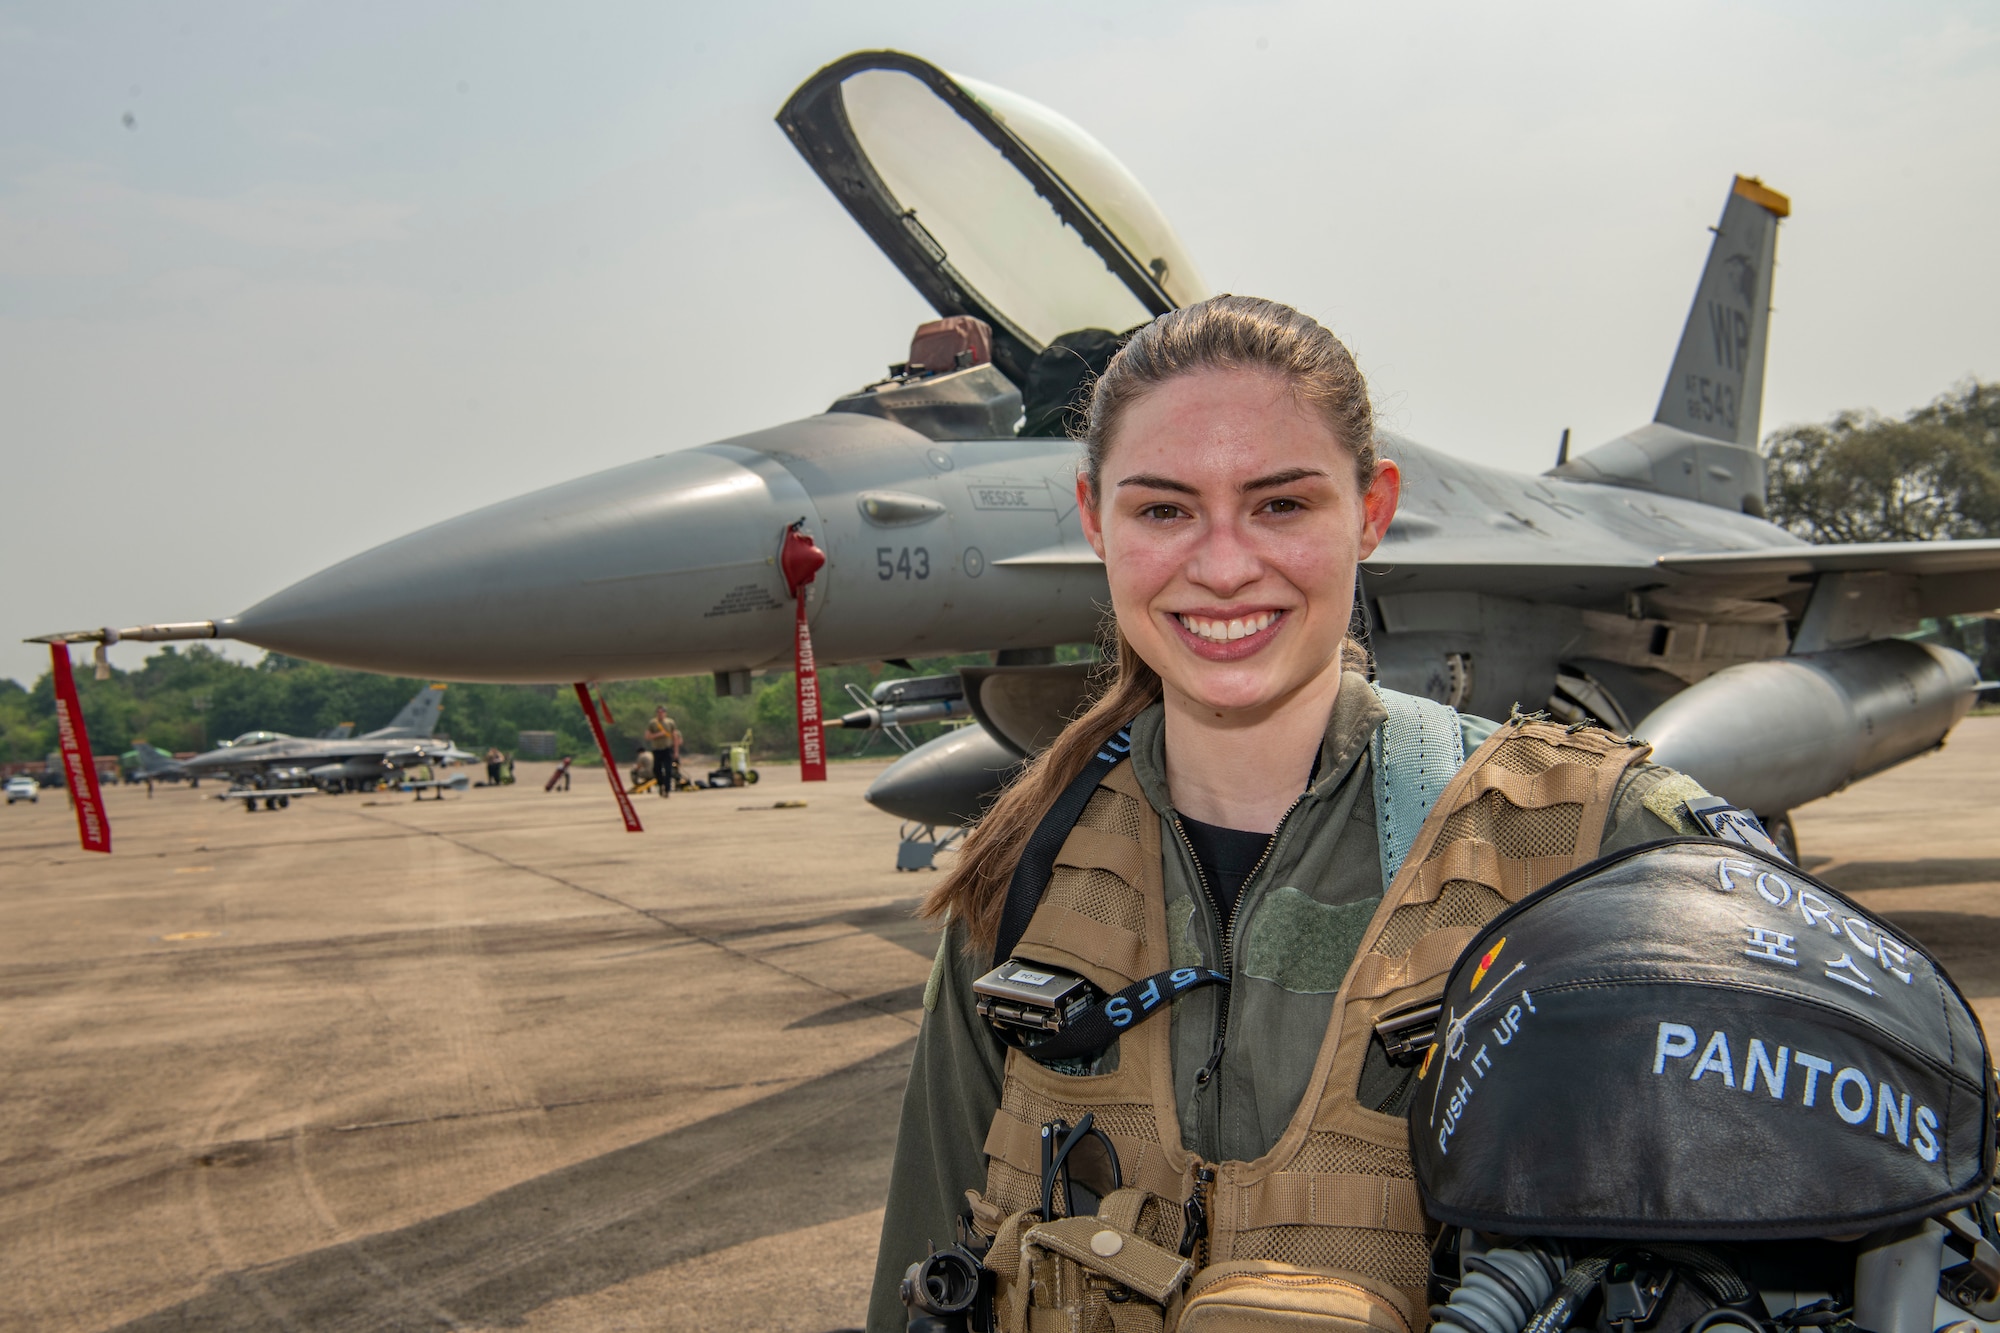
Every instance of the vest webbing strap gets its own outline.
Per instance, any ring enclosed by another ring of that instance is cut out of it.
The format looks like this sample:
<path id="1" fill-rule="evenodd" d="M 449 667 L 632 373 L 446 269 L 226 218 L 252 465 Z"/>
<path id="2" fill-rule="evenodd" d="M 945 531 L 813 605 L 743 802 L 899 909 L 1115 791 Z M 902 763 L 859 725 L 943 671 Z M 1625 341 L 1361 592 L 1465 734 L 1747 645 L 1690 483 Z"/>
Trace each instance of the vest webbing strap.
<path id="1" fill-rule="evenodd" d="M 1370 744 L 1382 882 L 1385 892 L 1395 878 L 1432 807 L 1465 762 L 1464 740 L 1457 712 L 1448 705 L 1376 686 L 1374 691 L 1388 714 Z"/>
<path id="2" fill-rule="evenodd" d="M 1008 1044 L 1023 1046 L 1036 1060 L 1044 1063 L 1087 1055 L 1095 1055 L 1135 1023 L 1151 1016 L 1163 1001 L 1169 1001 L 1190 990 L 1209 985 L 1229 985 L 1229 980 L 1223 973 L 1200 967 L 1179 967 L 1148 976 L 1111 995 L 1057 1033 L 1028 1046 L 1012 1028 L 995 1027 Z"/>
<path id="3" fill-rule="evenodd" d="M 1234 1222 L 1238 1231 L 1267 1227 L 1300 1225 L 1358 1227 L 1422 1235 L 1430 1228 L 1415 1192 L 1401 1179 L 1369 1174 L 1293 1171 L 1274 1173 L 1238 1192 L 1239 1213 Z"/>
<path id="4" fill-rule="evenodd" d="M 1057 855 L 1101 782 L 1129 754 L 1131 743 L 1129 722 L 1105 743 L 1055 801 L 1030 836 L 1012 874 L 996 937 L 993 966 L 1008 962 L 1031 921 L 1053 873 Z"/>

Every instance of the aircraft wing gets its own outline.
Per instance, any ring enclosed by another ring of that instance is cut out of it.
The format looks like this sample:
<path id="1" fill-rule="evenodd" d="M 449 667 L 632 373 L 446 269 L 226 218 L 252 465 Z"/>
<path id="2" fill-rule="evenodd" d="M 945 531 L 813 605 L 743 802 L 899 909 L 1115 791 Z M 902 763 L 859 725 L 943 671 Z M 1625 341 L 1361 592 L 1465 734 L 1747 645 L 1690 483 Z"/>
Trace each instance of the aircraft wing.
<path id="1" fill-rule="evenodd" d="M 1631 540 L 1582 543 L 1568 551 L 1552 543 L 1527 543 L 1486 534 L 1471 538 L 1425 532 L 1410 539 L 1386 542 L 1363 565 L 1381 588 L 1402 591 L 1456 588 L 1514 595 L 1562 597 L 1562 593 L 1642 587 L 1682 579 L 1761 583 L 1809 580 L 1821 575 L 1883 576 L 1916 592 L 1925 615 L 1972 613 L 2000 608 L 2000 540 L 1981 540 L 1768 546 L 1747 550 L 1646 551 Z"/>
<path id="2" fill-rule="evenodd" d="M 1657 563 L 1663 569 L 1694 577 L 1757 576 L 1794 579 L 1815 578 L 1822 590 L 1833 591 L 1860 612 L 1862 601 L 1901 601 L 1900 622 L 1911 623 L 1914 614 L 1932 617 L 1992 611 L 2000 607 L 2000 540 L 1864 543 L 1745 552 L 1690 553 L 1662 556 Z"/>
<path id="3" fill-rule="evenodd" d="M 1937 575 L 1985 573 L 2000 578 L 2000 540 L 1861 543 L 1761 550 L 1675 554 L 1659 557 L 1658 565 L 1676 572 L 1700 575 L 1765 575 L 1802 576 L 1819 573 L 1876 571 L 1925 577 Z"/>
<path id="4" fill-rule="evenodd" d="M 998 559 L 991 562 L 998 567 L 1069 567 L 1102 566 L 1102 560 L 1088 547 L 1056 546 Z"/>
<path id="5" fill-rule="evenodd" d="M 387 766 L 400 768 L 425 763 L 438 762 L 442 747 L 424 744 L 401 744 L 403 745 L 378 746 L 371 752 L 379 757 L 379 761 Z"/>
<path id="6" fill-rule="evenodd" d="M 1502 543 L 1478 539 L 1436 538 L 1383 544 L 1362 566 L 1372 595 L 1439 592 L 1466 592 L 1585 605 L 1621 598 L 1626 591 L 1664 582 L 1658 570 L 1656 554 L 1599 543 L 1599 550 L 1529 549 L 1525 543 Z"/>

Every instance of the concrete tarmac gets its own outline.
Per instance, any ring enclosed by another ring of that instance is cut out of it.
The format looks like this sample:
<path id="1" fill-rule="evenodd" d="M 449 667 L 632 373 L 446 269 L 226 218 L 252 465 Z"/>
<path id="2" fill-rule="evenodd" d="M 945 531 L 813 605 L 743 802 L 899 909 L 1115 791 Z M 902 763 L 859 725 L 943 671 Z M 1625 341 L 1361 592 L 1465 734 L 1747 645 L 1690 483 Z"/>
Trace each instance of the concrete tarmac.
<path id="1" fill-rule="evenodd" d="M 542 793 L 544 765 L 521 765 L 521 785 L 417 802 L 397 794 L 309 798 L 256 814 L 182 789 L 109 791 L 116 855 L 84 855 L 61 791 L 0 820 L 0 1329 L 835 1329 L 861 1321 L 899 1099 L 934 941 L 909 913 L 934 876 L 893 872 L 896 822 L 860 800 L 880 764 L 836 764 L 830 782 L 802 787 L 792 765 L 769 764 L 756 788 L 637 798 L 646 833 L 624 833 L 601 771 L 578 772 L 570 793 Z M 1969 719 L 1946 749 L 1799 812 L 1795 823 L 1810 866 L 1909 933 L 1953 971 L 1990 1025 L 2000 1014 L 2000 717 Z"/>

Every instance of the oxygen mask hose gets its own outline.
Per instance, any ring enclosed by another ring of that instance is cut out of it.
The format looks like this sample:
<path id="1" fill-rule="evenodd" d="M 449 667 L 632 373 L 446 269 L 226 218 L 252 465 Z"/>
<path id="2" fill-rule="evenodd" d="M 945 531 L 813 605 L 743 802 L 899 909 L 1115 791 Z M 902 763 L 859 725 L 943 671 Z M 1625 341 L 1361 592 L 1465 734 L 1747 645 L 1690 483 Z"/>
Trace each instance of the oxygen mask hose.
<path id="1" fill-rule="evenodd" d="M 1537 1251 L 1522 1249 L 1497 1249 L 1465 1260 L 1466 1276 L 1445 1304 L 1430 1307 L 1435 1333 L 1520 1333 L 1531 1317 L 1555 1291 L 1560 1269 L 1555 1260 Z"/>

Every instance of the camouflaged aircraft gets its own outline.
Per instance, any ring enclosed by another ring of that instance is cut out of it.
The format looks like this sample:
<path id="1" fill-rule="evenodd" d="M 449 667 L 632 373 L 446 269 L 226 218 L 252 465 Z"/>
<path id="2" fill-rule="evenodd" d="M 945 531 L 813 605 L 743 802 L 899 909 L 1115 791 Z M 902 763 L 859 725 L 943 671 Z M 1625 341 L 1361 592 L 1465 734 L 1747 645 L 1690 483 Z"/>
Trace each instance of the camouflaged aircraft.
<path id="1" fill-rule="evenodd" d="M 794 609 L 777 555 L 795 521 L 825 550 L 828 565 L 804 591 L 817 657 L 828 664 L 992 649 L 996 666 L 966 674 L 960 688 L 978 723 L 913 750 L 875 783 L 871 800 L 922 825 L 957 825 L 1079 702 L 1084 669 L 1050 664 L 1052 646 L 1093 640 L 1107 583 L 1077 524 L 1074 445 L 1042 431 L 1064 405 L 1033 401 L 1039 359 L 1211 294 L 1183 243 L 1140 183 L 1085 130 L 1029 99 L 898 52 L 858 52 L 827 66 L 794 91 L 777 122 L 852 217 L 941 316 L 973 316 L 991 331 L 956 348 L 919 338 L 913 358 L 808 419 L 627 464 L 476 511 L 358 554 L 227 619 L 56 637 L 90 640 L 228 637 L 296 656 L 370 670 L 468 681 L 570 681 L 711 672 L 722 694 L 747 692 L 752 673 L 790 666 Z M 1379 447 L 1403 468 L 1403 506 L 1362 576 L 1365 624 L 1381 682 L 1492 717 L 1532 708 L 1645 736 L 1661 758 L 1779 825 L 1791 808 L 1937 745 L 1972 703 L 1978 674 L 1963 655 L 1901 638 L 1925 618 L 2000 606 L 2000 541 L 1811 546 L 1766 521 L 1758 434 L 1777 232 L 1790 203 L 1754 178 L 1732 183 L 1652 420 L 1533 476 L 1513 473 L 1384 432 Z M 857 726 L 894 721 L 898 704 L 858 713 Z"/>
<path id="2" fill-rule="evenodd" d="M 370 788 L 404 768 L 421 765 L 471 762 L 472 754 L 455 748 L 448 739 L 434 736 L 444 700 L 445 684 L 431 684 L 418 691 L 386 726 L 353 737 L 351 722 L 333 730 L 342 734 L 307 738 L 265 730 L 252 731 L 180 763 L 189 777 L 228 776 L 239 790 L 260 792 L 302 786 L 332 792 Z"/>

